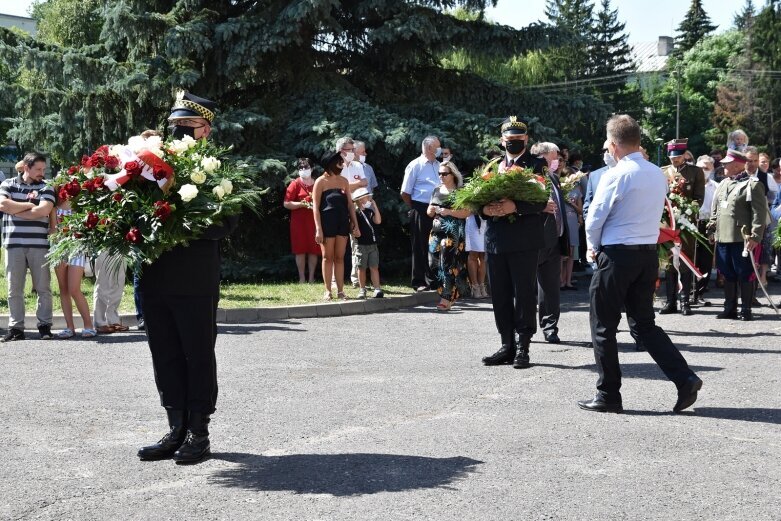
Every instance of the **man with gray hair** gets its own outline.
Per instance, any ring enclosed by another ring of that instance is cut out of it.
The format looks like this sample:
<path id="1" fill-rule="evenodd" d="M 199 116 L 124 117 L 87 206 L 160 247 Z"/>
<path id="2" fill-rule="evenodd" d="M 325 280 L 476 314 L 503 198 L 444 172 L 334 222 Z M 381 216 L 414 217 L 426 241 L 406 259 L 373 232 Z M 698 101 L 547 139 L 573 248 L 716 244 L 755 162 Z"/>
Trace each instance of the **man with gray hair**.
<path id="1" fill-rule="evenodd" d="M 589 254 L 596 257 L 597 267 L 590 284 L 590 327 L 598 376 L 596 397 L 578 402 L 578 407 L 589 411 L 622 413 L 621 378 L 616 339 L 616 334 L 623 306 L 629 316 L 634 317 L 636 331 L 643 345 L 668 378 L 674 382 L 678 390 L 678 398 L 672 410 L 678 412 L 690 407 L 696 400 L 702 382 L 687 365 L 686 361 L 665 332 L 654 322 L 653 298 L 658 271 L 657 241 L 659 234 L 658 219 L 649 217 L 661 215 L 668 188 L 667 179 L 660 168 L 644 159 L 640 150 L 641 130 L 636 121 L 628 115 L 615 115 L 607 121 L 607 149 L 617 162 L 617 166 L 607 171 L 597 187 L 586 222 L 586 232 Z"/>
<path id="2" fill-rule="evenodd" d="M 362 164 L 356 161 L 356 148 L 354 140 L 348 136 L 344 136 L 337 140 L 335 146 L 335 152 L 339 152 L 344 159 L 344 167 L 341 174 L 348 182 L 351 192 L 363 187 L 367 187 L 368 185 Z"/>
<path id="3" fill-rule="evenodd" d="M 428 260 L 428 240 L 434 220 L 426 214 L 434 188 L 440 184 L 438 172 L 440 163 L 437 159 L 441 154 L 441 145 L 438 137 L 431 135 L 423 139 L 421 147 L 421 155 L 407 165 L 401 187 L 401 198 L 410 209 L 409 214 L 410 224 L 412 269 L 411 286 L 419 292 L 431 288 L 434 279 L 431 275 Z"/>

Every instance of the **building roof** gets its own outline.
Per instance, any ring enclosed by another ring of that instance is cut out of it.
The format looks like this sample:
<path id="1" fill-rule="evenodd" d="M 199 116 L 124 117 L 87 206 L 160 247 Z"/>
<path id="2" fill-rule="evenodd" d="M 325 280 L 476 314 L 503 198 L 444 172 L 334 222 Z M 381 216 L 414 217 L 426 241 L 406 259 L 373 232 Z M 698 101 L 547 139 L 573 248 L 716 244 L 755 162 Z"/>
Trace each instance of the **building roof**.
<path id="1" fill-rule="evenodd" d="M 640 73 L 645 72 L 661 72 L 665 70 L 668 56 L 658 56 L 658 41 L 654 40 L 649 42 L 640 42 L 632 45 L 632 52 L 636 67 L 636 72 Z"/>
<path id="2" fill-rule="evenodd" d="M 32 18 L 0 13 L 0 27 L 13 28 L 17 28 L 25 31 L 32 36 L 35 36 L 37 32 L 37 22 Z"/>

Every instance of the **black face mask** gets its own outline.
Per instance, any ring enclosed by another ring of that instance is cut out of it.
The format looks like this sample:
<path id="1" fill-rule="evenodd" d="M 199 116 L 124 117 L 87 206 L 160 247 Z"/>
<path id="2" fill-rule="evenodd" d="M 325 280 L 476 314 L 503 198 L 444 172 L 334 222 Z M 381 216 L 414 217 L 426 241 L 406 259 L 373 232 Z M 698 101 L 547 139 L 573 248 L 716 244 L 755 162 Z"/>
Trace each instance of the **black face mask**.
<path id="1" fill-rule="evenodd" d="M 515 155 L 520 154 L 524 150 L 526 145 L 524 141 L 520 140 L 515 140 L 511 141 L 506 141 L 505 148 L 510 154 Z"/>
<path id="2" fill-rule="evenodd" d="M 172 137 L 175 139 L 181 139 L 186 136 L 190 136 L 190 137 L 194 138 L 194 132 L 195 128 L 193 127 L 175 125 L 170 127 L 172 132 Z"/>

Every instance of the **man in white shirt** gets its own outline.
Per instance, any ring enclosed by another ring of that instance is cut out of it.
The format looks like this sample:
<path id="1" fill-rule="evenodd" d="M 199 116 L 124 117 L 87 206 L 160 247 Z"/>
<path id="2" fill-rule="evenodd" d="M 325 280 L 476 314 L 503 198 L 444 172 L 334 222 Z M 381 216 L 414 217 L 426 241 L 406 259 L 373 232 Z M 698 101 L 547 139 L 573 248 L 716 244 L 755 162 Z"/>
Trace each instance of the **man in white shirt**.
<path id="1" fill-rule="evenodd" d="M 696 166 L 702 168 L 705 179 L 705 193 L 699 216 L 698 227 L 699 232 L 706 236 L 707 223 L 710 219 L 712 202 L 718 184 L 715 180 L 715 160 L 706 154 L 697 158 Z M 703 274 L 704 278 L 694 281 L 694 286 L 692 298 L 692 305 L 709 306 L 712 304 L 705 300 L 702 295 L 707 291 L 713 265 L 713 252 L 700 243 L 696 243 L 694 262 L 699 271 Z"/>
<path id="2" fill-rule="evenodd" d="M 586 222 L 586 234 L 590 256 L 595 254 L 598 268 L 593 275 L 590 288 L 590 325 L 598 375 L 597 394 L 593 399 L 577 402 L 581 410 L 622 413 L 621 377 L 616 340 L 616 334 L 623 306 L 635 322 L 636 331 L 643 345 L 668 378 L 674 382 L 678 390 L 678 399 L 672 410 L 678 413 L 695 403 L 702 382 L 693 372 L 665 332 L 655 324 L 653 298 L 658 272 L 657 241 L 659 233 L 658 217 L 662 212 L 668 187 L 667 180 L 660 168 L 645 160 L 640 150 L 641 130 L 636 121 L 628 115 L 615 115 L 607 123 L 608 152 L 618 161 L 616 166 L 605 173 L 597 188 Z"/>

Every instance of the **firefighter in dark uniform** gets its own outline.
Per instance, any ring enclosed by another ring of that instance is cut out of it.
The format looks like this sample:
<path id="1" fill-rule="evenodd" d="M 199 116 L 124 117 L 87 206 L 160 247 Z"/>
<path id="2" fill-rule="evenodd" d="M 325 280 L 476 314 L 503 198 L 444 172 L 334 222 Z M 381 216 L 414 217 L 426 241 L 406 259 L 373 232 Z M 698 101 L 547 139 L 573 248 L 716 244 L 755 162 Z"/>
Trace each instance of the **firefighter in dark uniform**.
<path id="1" fill-rule="evenodd" d="M 669 179 L 678 181 L 683 179 L 685 183 L 682 187 L 683 195 L 688 199 L 697 201 L 699 205 L 703 204 L 706 180 L 702 169 L 692 164 L 687 163 L 684 155 L 687 149 L 688 138 L 671 140 L 667 145 L 668 154 L 671 164 L 663 168 L 663 171 Z M 666 304 L 660 309 L 659 314 L 670 314 L 678 311 L 677 300 L 681 300 L 681 311 L 683 315 L 691 315 L 690 297 L 692 289 L 693 273 L 683 265 L 682 271 L 678 272 L 671 263 L 666 270 Z M 682 238 L 682 251 L 691 259 L 695 258 L 696 241 Z M 691 216 L 692 222 L 696 224 L 697 216 Z M 678 289 L 679 277 L 682 288 L 679 294 Z"/>
<path id="2" fill-rule="evenodd" d="M 486 220 L 485 248 L 487 260 L 487 271 L 492 294 L 492 301 L 495 320 L 501 339 L 501 347 L 495 354 L 482 358 L 485 365 L 513 364 L 515 368 L 529 367 L 529 344 L 536 330 L 536 307 L 535 288 L 539 250 L 545 246 L 543 211 L 547 203 L 533 203 L 503 199 L 484 206 L 481 213 Z M 503 122 L 501 128 L 502 135 L 501 142 L 506 153 L 501 161 L 499 171 L 503 172 L 515 165 L 541 171 L 543 161 L 533 157 L 527 148 L 528 135 L 526 123 L 512 116 Z"/>
<path id="3" fill-rule="evenodd" d="M 210 454 L 208 425 L 217 400 L 217 381 L 215 352 L 216 334 L 216 313 L 219 296 L 220 272 L 220 239 L 228 235 L 237 219 L 231 219 L 224 224 L 213 226 L 186 246 L 179 246 L 163 254 L 150 265 L 145 266 L 141 275 L 140 284 L 147 335 L 153 363 L 155 379 L 162 406 L 166 409 L 170 430 L 158 443 L 140 449 L 137 456 L 144 461 L 172 458 L 178 463 L 196 463 Z M 196 139 L 208 138 L 214 117 L 215 103 L 188 93 L 179 93 L 169 117 L 173 137 L 180 138 L 188 135 Z"/>

